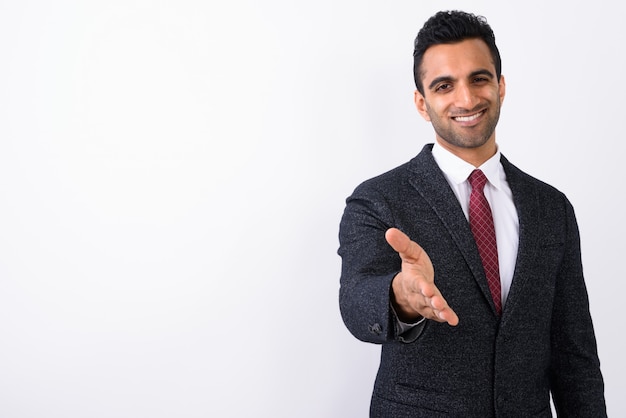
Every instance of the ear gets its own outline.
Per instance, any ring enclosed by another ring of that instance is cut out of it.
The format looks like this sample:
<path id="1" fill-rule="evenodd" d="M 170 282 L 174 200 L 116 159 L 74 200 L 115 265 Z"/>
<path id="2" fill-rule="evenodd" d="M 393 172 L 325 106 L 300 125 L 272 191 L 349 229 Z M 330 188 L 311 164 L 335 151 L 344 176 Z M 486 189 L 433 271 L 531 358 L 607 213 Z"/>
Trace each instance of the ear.
<path id="1" fill-rule="evenodd" d="M 427 107 L 425 99 L 423 95 L 417 90 L 415 90 L 414 95 L 414 102 L 417 109 L 417 110 L 424 119 L 429 122 L 431 121 L 430 117 L 427 111 Z"/>
<path id="2" fill-rule="evenodd" d="M 499 88 L 500 104 L 502 104 L 504 100 L 506 91 L 506 86 L 505 79 L 503 75 L 500 76 L 499 84 Z"/>

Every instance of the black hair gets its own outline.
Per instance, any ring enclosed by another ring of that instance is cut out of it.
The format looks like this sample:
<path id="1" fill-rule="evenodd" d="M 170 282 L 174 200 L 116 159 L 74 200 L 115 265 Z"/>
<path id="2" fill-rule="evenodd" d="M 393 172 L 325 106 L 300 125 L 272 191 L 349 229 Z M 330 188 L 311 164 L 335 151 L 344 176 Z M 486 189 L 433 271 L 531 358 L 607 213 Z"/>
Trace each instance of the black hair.
<path id="1" fill-rule="evenodd" d="M 455 10 L 453 11 L 440 11 L 427 20 L 424 25 L 420 30 L 414 42 L 414 65 L 413 69 L 415 82 L 418 91 L 424 96 L 424 89 L 421 80 L 421 66 L 424 54 L 429 47 L 439 44 L 453 44 L 464 40 L 477 38 L 483 40 L 487 45 L 490 51 L 495 67 L 497 79 L 499 82 L 501 73 L 501 60 L 499 52 L 495 42 L 495 36 L 485 17 Z"/>

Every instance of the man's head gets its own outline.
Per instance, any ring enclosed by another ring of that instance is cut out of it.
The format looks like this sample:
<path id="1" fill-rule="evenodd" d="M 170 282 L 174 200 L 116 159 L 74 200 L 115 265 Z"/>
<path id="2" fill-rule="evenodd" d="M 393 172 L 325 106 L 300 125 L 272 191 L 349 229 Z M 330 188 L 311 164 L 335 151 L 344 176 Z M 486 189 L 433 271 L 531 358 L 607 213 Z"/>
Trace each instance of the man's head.
<path id="1" fill-rule="evenodd" d="M 463 12 L 440 12 L 427 21 L 417 38 L 415 51 L 416 81 L 415 103 L 418 111 L 425 120 L 431 122 L 436 134 L 437 141 L 451 152 L 476 166 L 496 153 L 495 129 L 499 119 L 500 109 L 505 96 L 505 79 L 500 73 L 500 60 L 492 31 L 483 19 Z"/>
<path id="2" fill-rule="evenodd" d="M 495 42 L 495 37 L 491 28 L 484 17 L 460 11 L 441 11 L 434 15 L 427 21 L 419 32 L 415 40 L 414 47 L 414 76 L 417 89 L 424 96 L 424 90 L 422 80 L 422 62 L 424 54 L 429 47 L 441 44 L 452 44 L 468 39 L 476 38 L 484 41 L 490 51 L 498 80 L 500 79 L 501 71 L 501 60 L 499 52 Z"/>

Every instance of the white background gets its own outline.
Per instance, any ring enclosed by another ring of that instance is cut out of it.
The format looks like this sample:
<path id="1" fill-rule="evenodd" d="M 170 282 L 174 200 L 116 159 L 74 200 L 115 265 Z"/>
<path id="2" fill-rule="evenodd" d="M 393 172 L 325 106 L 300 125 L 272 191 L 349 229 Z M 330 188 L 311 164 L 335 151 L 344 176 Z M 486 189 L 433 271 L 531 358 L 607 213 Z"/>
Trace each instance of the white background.
<path id="1" fill-rule="evenodd" d="M 413 108 L 412 43 L 419 28 L 436 10 L 458 8 L 486 15 L 494 30 L 502 56 L 508 90 L 497 135 L 502 152 L 517 166 L 563 190 L 575 206 L 581 230 L 584 264 L 604 375 L 609 416 L 626 416 L 623 322 L 624 268 L 624 176 L 625 24 L 608 0 L 590 2 L 408 1 L 214 1 L 168 0 L 48 1 L 0 1 L 0 418 L 53 417 L 366 417 L 380 348 L 354 340 L 341 322 L 337 301 L 340 264 L 337 234 L 344 201 L 358 183 L 410 159 L 435 136 Z"/>

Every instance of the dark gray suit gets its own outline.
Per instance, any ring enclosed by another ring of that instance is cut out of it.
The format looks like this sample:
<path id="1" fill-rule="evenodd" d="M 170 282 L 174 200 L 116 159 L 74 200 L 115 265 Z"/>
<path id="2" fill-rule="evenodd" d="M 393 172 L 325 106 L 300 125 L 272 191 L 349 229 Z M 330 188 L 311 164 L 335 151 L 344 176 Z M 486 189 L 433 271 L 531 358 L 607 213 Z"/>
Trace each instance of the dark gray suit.
<path id="1" fill-rule="evenodd" d="M 580 258 L 579 234 L 572 206 L 562 193 L 522 172 L 505 159 L 501 159 L 519 217 L 519 248 L 513 282 L 500 319 L 496 313 L 473 236 L 459 203 L 431 154 L 432 145 L 426 145 L 419 155 L 406 164 L 361 184 L 348 199 L 339 232 L 342 263 L 340 306 L 345 325 L 360 340 L 382 344 L 381 361 L 372 396 L 371 417 L 550 417 L 550 390 L 559 416 L 599 418 L 605 416 L 604 390 Z M 423 247 L 430 257 L 435 268 L 435 283 L 460 319 L 457 327 L 428 320 L 420 336 L 413 342 L 403 342 L 395 329 L 395 319 L 390 308 L 390 285 L 400 268 L 400 258 L 386 242 L 384 234 L 389 227 L 397 227 Z"/>

